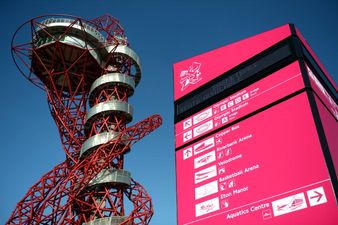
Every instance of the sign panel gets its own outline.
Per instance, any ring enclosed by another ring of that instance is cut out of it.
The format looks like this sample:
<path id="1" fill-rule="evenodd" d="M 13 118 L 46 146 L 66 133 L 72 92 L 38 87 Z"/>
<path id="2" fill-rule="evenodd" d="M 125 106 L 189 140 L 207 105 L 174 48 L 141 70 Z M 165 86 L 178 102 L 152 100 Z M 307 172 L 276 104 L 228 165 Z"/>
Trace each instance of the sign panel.
<path id="1" fill-rule="evenodd" d="M 337 87 L 334 81 L 326 69 L 322 64 L 314 52 L 298 29 L 297 27 L 296 29 L 296 33 L 299 38 L 307 50 L 311 55 L 314 59 L 316 64 L 317 64 L 324 73 L 326 77 L 330 82 L 333 87 L 337 90 Z"/>
<path id="2" fill-rule="evenodd" d="M 338 141 L 337 137 L 338 131 L 338 106 L 319 80 L 318 79 L 311 69 L 307 65 L 307 71 L 309 75 L 311 86 L 316 94 L 315 98 L 317 106 L 320 116 L 321 122 L 323 126 L 325 134 L 329 147 L 331 158 L 333 162 L 335 169 L 336 174 L 338 174 Z"/>
<path id="3" fill-rule="evenodd" d="M 324 159 L 306 93 L 300 94 L 194 143 L 176 152 L 178 214 L 178 225 L 185 225 L 189 224 L 200 225 L 210 224 L 219 225 L 223 224 L 240 225 L 247 224 L 254 225 L 272 224 L 277 225 L 293 224 L 302 225 L 316 225 L 320 224 L 333 225 L 338 221 L 338 210 L 330 179 Z"/>
<path id="4" fill-rule="evenodd" d="M 175 132 L 176 148 L 177 148 L 210 132 L 236 120 L 263 107 L 299 90 L 305 87 L 304 85 L 298 62 L 296 61 L 263 79 L 247 87 L 195 114 L 175 124 Z"/>
<path id="5" fill-rule="evenodd" d="M 337 137 L 338 131 L 338 124 L 337 119 L 334 118 L 334 117 L 328 110 L 320 100 L 315 96 L 316 101 L 317 105 L 324 131 L 326 140 L 327 140 L 329 149 L 330 151 L 331 158 L 334 166 L 336 175 L 338 175 L 338 141 Z"/>
<path id="6" fill-rule="evenodd" d="M 174 99 L 175 101 L 180 98 L 233 68 L 284 39 L 291 35 L 290 25 L 288 24 L 274 29 L 252 37 L 243 40 L 220 48 L 188 59 L 174 64 Z"/>
<path id="7" fill-rule="evenodd" d="M 307 71 L 309 75 L 311 86 L 312 88 L 319 97 L 321 99 L 332 114 L 334 118 L 338 121 L 338 106 L 336 103 L 327 91 L 322 84 L 318 79 L 311 69 L 307 66 Z"/>

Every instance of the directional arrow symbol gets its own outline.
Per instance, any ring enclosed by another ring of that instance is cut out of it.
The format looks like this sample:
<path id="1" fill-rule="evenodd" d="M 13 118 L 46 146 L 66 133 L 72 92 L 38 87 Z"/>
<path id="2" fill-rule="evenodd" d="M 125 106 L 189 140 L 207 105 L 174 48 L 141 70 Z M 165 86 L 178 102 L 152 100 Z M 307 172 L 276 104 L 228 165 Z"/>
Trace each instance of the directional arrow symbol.
<path id="1" fill-rule="evenodd" d="M 307 194 L 310 206 L 314 206 L 322 204 L 327 203 L 327 200 L 323 186 L 313 189 L 309 190 L 308 189 Z"/>
<path id="2" fill-rule="evenodd" d="M 192 122 L 191 118 L 183 122 L 183 130 L 184 130 L 192 126 Z"/>
<path id="3" fill-rule="evenodd" d="M 309 198 L 311 199 L 318 198 L 317 201 L 318 203 L 320 201 L 323 195 L 323 194 L 317 191 L 315 191 L 313 192 L 317 194 L 316 195 Z"/>
<path id="4" fill-rule="evenodd" d="M 189 131 L 183 134 L 183 142 L 185 142 L 191 139 L 192 137 L 192 131 Z"/>
<path id="5" fill-rule="evenodd" d="M 188 148 L 184 150 L 183 151 L 183 158 L 184 160 L 189 158 L 193 155 L 192 148 L 191 146 L 190 148 Z"/>
<path id="6" fill-rule="evenodd" d="M 191 136 L 192 135 L 188 133 L 187 134 L 186 133 L 184 137 L 186 138 L 184 139 L 189 139 Z"/>

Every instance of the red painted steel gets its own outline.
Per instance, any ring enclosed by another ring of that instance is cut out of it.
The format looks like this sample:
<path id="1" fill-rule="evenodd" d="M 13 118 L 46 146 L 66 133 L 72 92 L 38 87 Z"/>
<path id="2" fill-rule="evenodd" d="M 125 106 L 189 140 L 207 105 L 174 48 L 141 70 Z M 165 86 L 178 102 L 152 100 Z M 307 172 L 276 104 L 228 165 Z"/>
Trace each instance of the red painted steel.
<path id="1" fill-rule="evenodd" d="M 163 119 L 158 115 L 153 115 L 133 125 L 126 127 L 127 122 L 125 117 L 117 114 L 106 114 L 95 118 L 88 135 L 85 133 L 84 126 L 86 118 L 88 94 L 91 86 L 95 79 L 108 73 L 110 66 L 114 64 L 115 71 L 132 76 L 131 61 L 127 58 L 122 58 L 115 59 L 114 51 L 118 45 L 129 46 L 119 21 L 109 15 L 105 15 L 89 21 L 78 17 L 62 15 L 48 15 L 32 19 L 21 26 L 14 35 L 12 43 L 12 50 L 13 58 L 21 73 L 34 84 L 47 92 L 48 102 L 52 116 L 56 123 L 66 157 L 65 161 L 56 166 L 31 187 L 16 207 L 6 224 L 81 224 L 105 217 L 125 217 L 124 221 L 119 224 L 148 224 L 153 214 L 152 202 L 144 187 L 131 178 L 131 184 L 126 187 L 116 187 L 105 185 L 100 188 L 88 188 L 88 183 L 104 169 L 123 169 L 124 154 L 130 151 L 133 144 L 160 126 Z M 80 150 L 85 140 L 103 131 L 112 131 L 118 133 L 118 137 L 100 146 L 84 157 L 80 157 Z M 102 61 L 101 65 L 93 58 L 93 48 L 88 47 L 92 41 L 85 30 L 89 25 L 100 33 L 104 40 L 95 50 L 99 51 L 106 46 L 115 46 Z M 120 86 L 114 85 L 103 89 L 95 96 L 94 105 L 114 98 L 118 101 L 128 102 L 127 90 Z M 49 18 L 69 18 L 70 23 L 67 29 L 58 36 L 48 32 L 44 21 Z M 80 26 L 81 32 L 76 34 L 84 41 L 83 47 L 75 46 L 63 42 L 74 26 Z M 134 207 L 127 216 L 124 206 L 124 198 L 129 199 Z M 28 28 L 31 33 L 30 40 L 25 41 L 20 37 L 20 31 L 26 38 Z M 54 39 L 51 43 L 40 44 L 42 37 L 46 39 Z M 21 43 L 16 43 L 17 39 Z"/>

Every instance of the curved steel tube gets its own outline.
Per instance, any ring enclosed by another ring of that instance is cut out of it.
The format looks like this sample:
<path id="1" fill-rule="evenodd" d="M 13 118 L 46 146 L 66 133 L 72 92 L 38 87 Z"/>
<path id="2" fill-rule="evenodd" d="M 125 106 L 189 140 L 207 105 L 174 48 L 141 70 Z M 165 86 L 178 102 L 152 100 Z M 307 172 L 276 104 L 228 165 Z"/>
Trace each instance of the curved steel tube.
<path id="1" fill-rule="evenodd" d="M 129 186 L 131 182 L 131 173 L 128 171 L 122 169 L 108 168 L 110 169 L 105 169 L 100 172 L 99 173 L 98 175 L 89 182 L 89 186 L 91 186 L 110 183 L 111 184 L 124 185 Z"/>
<path id="2" fill-rule="evenodd" d="M 128 137 L 129 138 L 127 134 L 123 135 L 122 138 L 119 139 L 119 134 L 118 132 L 110 131 L 108 132 L 103 132 L 95 135 L 87 139 L 83 144 L 80 151 L 80 157 L 81 159 L 84 155 L 88 155 L 91 151 L 88 150 L 93 150 L 106 143 L 113 140 L 120 140 L 121 142 L 117 144 L 123 145 L 127 145 L 130 141 L 128 141 Z"/>
<path id="3" fill-rule="evenodd" d="M 123 114 L 126 118 L 126 123 L 127 123 L 131 122 L 133 114 L 133 109 L 131 105 L 126 102 L 118 101 L 108 101 L 106 102 L 102 102 L 90 108 L 86 117 L 85 127 L 85 131 L 86 133 L 89 131 L 92 124 L 99 115 L 105 115 L 109 114 L 116 115 Z"/>
<path id="4" fill-rule="evenodd" d="M 93 136 L 87 139 L 83 144 L 80 151 L 80 158 L 84 156 L 84 154 L 87 155 L 90 153 L 89 150 L 93 150 L 100 146 L 101 145 L 106 143 L 112 140 L 117 140 L 119 136 L 120 135 L 116 132 L 112 132 L 104 132 Z"/>
<path id="5" fill-rule="evenodd" d="M 83 223 L 83 225 L 105 225 L 109 224 L 110 225 L 118 225 L 124 222 L 125 221 L 127 217 L 125 216 L 114 216 L 112 217 L 106 217 L 98 219 L 96 219 L 86 223 Z M 132 223 L 128 223 L 126 224 L 130 224 Z"/>
<path id="6" fill-rule="evenodd" d="M 141 67 L 140 60 L 138 56 L 132 49 L 125 45 L 120 45 L 116 46 L 108 46 L 107 49 L 108 53 L 112 52 L 115 56 L 121 56 L 130 58 L 132 60 L 132 64 L 135 66 L 136 72 L 134 76 L 135 81 L 135 85 L 137 86 L 141 78 Z"/>
<path id="7" fill-rule="evenodd" d="M 126 87 L 128 90 L 128 97 L 129 97 L 134 93 L 135 83 L 134 79 L 130 76 L 124 74 L 118 73 L 109 73 L 104 75 L 103 75 L 96 79 L 92 85 L 89 94 L 89 103 L 90 107 L 93 107 L 94 103 L 94 98 L 97 92 L 99 92 L 104 88 L 108 86 L 117 84 Z"/>

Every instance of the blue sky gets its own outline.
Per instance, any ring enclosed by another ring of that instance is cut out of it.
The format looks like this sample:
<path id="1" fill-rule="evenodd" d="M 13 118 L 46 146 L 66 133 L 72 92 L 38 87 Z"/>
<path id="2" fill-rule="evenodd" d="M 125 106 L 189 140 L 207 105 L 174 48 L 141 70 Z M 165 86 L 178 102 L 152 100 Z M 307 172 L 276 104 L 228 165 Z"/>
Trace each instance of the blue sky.
<path id="1" fill-rule="evenodd" d="M 338 81 L 338 3 L 334 0 L 313 0 L 299 1 L 289 0 L 279 1 L 219 0 L 163 1 L 159 0 L 99 1 L 75 1 L 57 0 L 53 1 L 41 0 L 29 1 L 19 0 L 15 1 L 4 0 L 0 1 L 0 17 L 2 22 L 0 40 L 1 50 L 0 57 L 2 85 L 0 89 L 1 103 L 0 118 L 2 128 L 0 132 L 0 181 L 0 225 L 5 222 L 18 201 L 22 198 L 30 186 L 37 182 L 40 177 L 54 166 L 65 159 L 57 130 L 48 110 L 46 94 L 22 77 L 13 62 L 10 53 L 11 38 L 17 27 L 32 17 L 53 13 L 74 15 L 89 19 L 108 13 L 119 19 L 133 48 L 141 58 L 142 68 L 142 79 L 130 101 L 134 108 L 134 123 L 154 113 L 162 114 L 164 124 L 159 129 L 136 144 L 127 158 L 125 168 L 130 171 L 135 179 L 146 187 L 154 202 L 155 214 L 151 224 L 162 225 L 172 225 L 176 223 L 175 169 L 174 150 L 172 65 L 176 62 L 262 32 L 287 23 L 295 23 L 336 82 Z"/>

